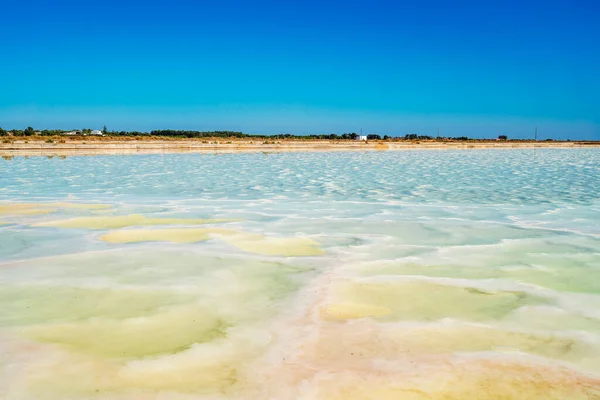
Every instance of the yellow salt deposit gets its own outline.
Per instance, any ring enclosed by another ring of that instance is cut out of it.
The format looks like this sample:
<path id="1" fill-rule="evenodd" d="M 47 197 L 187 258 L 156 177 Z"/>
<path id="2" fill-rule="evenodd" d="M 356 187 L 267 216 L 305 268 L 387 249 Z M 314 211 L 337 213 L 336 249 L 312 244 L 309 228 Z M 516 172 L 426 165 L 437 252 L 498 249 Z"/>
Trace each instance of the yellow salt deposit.
<path id="1" fill-rule="evenodd" d="M 224 335 L 226 326 L 212 311 L 199 306 L 193 306 L 188 305 L 174 308 L 148 316 L 132 318 L 123 320 L 108 320 L 100 318 L 80 322 L 35 326 L 24 330 L 27 336 L 37 341 L 57 344 L 74 351 L 108 357 L 141 357 L 175 353 L 185 350 L 194 344 L 208 342 Z"/>
<path id="2" fill-rule="evenodd" d="M 233 234 L 233 231 L 220 228 L 180 228 L 178 229 L 143 229 L 127 230 L 111 231 L 101 237 L 102 240 L 113 243 L 131 243 L 153 241 L 165 241 L 179 243 L 191 243 L 208 240 L 212 234 L 220 234 L 222 235 Z"/>
<path id="3" fill-rule="evenodd" d="M 469 279 L 504 279 L 525 282 L 561 291 L 572 292 L 600 293 L 600 269 L 593 266 L 573 266 L 566 263 L 555 266 L 542 268 L 530 267 L 488 267 L 471 267 L 448 265 L 420 265 L 407 263 L 403 264 L 376 266 L 371 266 L 359 269 L 360 273 L 367 276 L 376 275 L 410 275 L 434 277 L 445 277 Z"/>
<path id="4" fill-rule="evenodd" d="M 47 206 L 62 209 L 74 209 L 91 210 L 95 210 L 108 209 L 112 207 L 111 205 L 107 204 L 74 203 L 61 202 L 57 203 L 49 203 Z"/>
<path id="5" fill-rule="evenodd" d="M 166 305 L 179 304 L 190 300 L 190 294 L 167 291 L 132 290 L 100 288 L 89 288 L 35 284 L 22 285 L 0 286 L 0 304 L 12 304 L 0 310 L 0 326 L 24 326 L 42 324 L 74 322 L 96 317 L 117 320 L 150 315 Z"/>
<path id="6" fill-rule="evenodd" d="M 29 393 L 38 395 L 30 398 L 70 399 L 95 398 L 116 400 L 121 399 L 139 399 L 149 392 L 161 392 L 160 398 L 171 399 L 188 399 L 187 394 L 195 398 L 199 395 L 206 395 L 211 399 L 215 396 L 234 393 L 243 389 L 246 383 L 243 374 L 246 365 L 264 350 L 266 343 L 262 340 L 257 341 L 252 332 L 242 331 L 240 337 L 197 344 L 187 350 L 178 353 L 132 360 L 100 357 L 57 349 L 47 354 L 44 360 L 34 360 L 30 366 L 27 385 Z M 147 340 L 161 340 L 159 335 L 150 334 Z M 128 392 L 132 397 L 124 397 Z"/>
<path id="7" fill-rule="evenodd" d="M 472 353 L 493 351 L 497 354 L 511 355 L 520 352 L 570 362 L 579 367 L 594 372 L 600 371 L 600 352 L 593 345 L 570 336 L 562 336 L 546 333 L 515 331 L 487 326 L 455 322 L 448 323 L 408 324 L 381 323 L 366 319 L 345 324 L 326 324 L 320 328 L 317 339 L 302 346 L 305 357 L 322 368 L 363 368 L 368 369 L 373 360 L 388 361 L 400 360 L 417 357 L 434 357 L 456 353 Z"/>
<path id="8" fill-rule="evenodd" d="M 10 205 L 0 205 L 0 215 L 19 215 L 23 216 L 42 215 L 51 213 L 56 211 L 56 208 L 50 208 L 36 207 L 36 205 L 22 204 L 12 204 Z"/>
<path id="9" fill-rule="evenodd" d="M 19 215 L 28 216 L 49 214 L 58 210 L 59 209 L 80 209 L 93 210 L 106 209 L 111 207 L 110 205 L 102 204 L 64 203 L 22 203 L 4 204 L 0 205 L 0 215 Z"/>
<path id="10" fill-rule="evenodd" d="M 385 283 L 355 283 L 347 281 L 339 283 L 335 286 L 333 297 L 321 312 L 324 318 L 330 320 L 343 320 L 368 316 L 392 320 L 438 320 L 444 318 L 459 318 L 472 321 L 483 321 L 502 318 L 522 306 L 543 303 L 545 300 L 523 292 L 510 292 L 506 291 L 488 292 L 477 289 L 444 285 L 419 281 L 404 281 Z M 383 315 L 384 308 L 390 311 Z"/>
<path id="11" fill-rule="evenodd" d="M 100 238 L 105 241 L 115 243 L 128 243 L 152 241 L 165 241 L 179 243 L 190 243 L 208 240 L 212 237 L 218 238 L 244 251 L 264 255 L 295 256 L 311 256 L 324 254 L 323 250 L 319 247 L 319 243 L 309 238 L 304 237 L 278 238 L 267 237 L 257 234 L 250 234 L 222 228 L 174 228 L 172 229 L 144 229 L 111 231 Z"/>
<path id="12" fill-rule="evenodd" d="M 238 235 L 227 236 L 223 238 L 226 242 L 242 250 L 253 253 L 267 255 L 298 256 L 312 256 L 325 254 L 324 251 L 319 247 L 319 243 L 309 238 L 303 237 L 279 238 L 266 237 L 262 235 L 252 234 L 240 234 Z"/>
<path id="13" fill-rule="evenodd" d="M 153 218 L 142 215 L 134 214 L 123 216 L 108 216 L 86 217 L 81 217 L 63 220 L 45 222 L 32 225 L 39 227 L 81 228 L 94 229 L 114 229 L 132 226 L 178 225 L 197 225 L 224 222 L 231 222 L 231 220 L 217 219 L 196 219 L 174 218 Z"/>
<path id="14" fill-rule="evenodd" d="M 409 369 L 404 372 L 375 374 L 366 372 L 337 374 L 330 373 L 321 375 L 312 385 L 305 385 L 307 391 L 297 398 L 303 400 L 313 399 L 320 400 L 371 400 L 463 400 L 467 399 L 490 400 L 588 400 L 600 398 L 600 381 L 564 368 L 525 364 L 501 360 L 470 360 L 463 363 L 433 363 L 429 365 L 415 365 L 414 372 Z"/>
<path id="15" fill-rule="evenodd" d="M 340 320 L 385 316 L 391 314 L 391 310 L 386 307 L 376 305 L 345 303 L 341 303 L 339 304 L 335 304 L 325 308 L 322 311 L 323 317 L 326 319 Z"/>

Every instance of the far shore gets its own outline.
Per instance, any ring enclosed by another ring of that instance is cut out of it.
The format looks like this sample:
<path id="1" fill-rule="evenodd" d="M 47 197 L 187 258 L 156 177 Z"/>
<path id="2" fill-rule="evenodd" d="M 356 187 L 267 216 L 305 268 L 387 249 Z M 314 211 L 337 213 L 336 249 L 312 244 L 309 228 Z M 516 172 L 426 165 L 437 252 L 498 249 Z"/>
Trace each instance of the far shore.
<path id="1" fill-rule="evenodd" d="M 483 140 L 449 141 L 423 140 L 419 141 L 397 140 L 364 141 L 342 140 L 259 140 L 239 139 L 227 140 L 222 138 L 214 139 L 148 139 L 140 140 L 136 138 L 118 139 L 104 137 L 87 140 L 59 139 L 52 141 L 34 138 L 0 143 L 0 157 L 19 156 L 59 156 L 141 154 L 181 153 L 276 152 L 327 151 L 387 151 L 433 149 L 498 149 L 533 148 L 581 148 L 600 147 L 600 141 L 505 141 Z"/>

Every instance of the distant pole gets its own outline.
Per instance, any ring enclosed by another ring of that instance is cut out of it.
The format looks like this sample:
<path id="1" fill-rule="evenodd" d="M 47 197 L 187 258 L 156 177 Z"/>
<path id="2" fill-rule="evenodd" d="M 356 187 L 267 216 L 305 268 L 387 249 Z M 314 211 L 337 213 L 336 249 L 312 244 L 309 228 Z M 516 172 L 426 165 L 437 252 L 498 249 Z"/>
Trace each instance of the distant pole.
<path id="1" fill-rule="evenodd" d="M 535 141 L 537 141 L 538 132 L 538 128 L 536 124 L 535 131 Z"/>
<path id="2" fill-rule="evenodd" d="M 437 135 L 438 140 L 440 137 L 440 129 L 438 126 Z"/>

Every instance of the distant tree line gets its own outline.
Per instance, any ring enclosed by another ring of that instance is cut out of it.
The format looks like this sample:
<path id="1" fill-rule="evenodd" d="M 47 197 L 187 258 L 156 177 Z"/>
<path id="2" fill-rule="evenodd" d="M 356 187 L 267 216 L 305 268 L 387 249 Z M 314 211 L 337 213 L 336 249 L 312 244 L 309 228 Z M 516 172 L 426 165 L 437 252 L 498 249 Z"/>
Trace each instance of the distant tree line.
<path id="1" fill-rule="evenodd" d="M 133 131 L 109 131 L 105 125 L 101 132 L 107 136 L 146 136 L 180 138 L 232 138 L 283 139 L 306 140 L 356 140 L 359 136 L 356 132 L 339 134 L 332 133 L 328 134 L 309 134 L 305 135 L 283 134 L 247 134 L 237 131 L 205 131 L 183 130 L 154 130 L 149 132 Z M 77 129 L 69 131 L 61 130 L 48 130 L 36 131 L 31 126 L 23 130 L 14 129 L 10 131 L 13 136 L 32 136 L 36 135 L 47 136 L 56 136 L 65 134 L 67 132 L 73 132 L 77 135 L 89 135 L 93 130 L 89 128 Z M 367 134 L 367 140 L 435 140 L 435 137 L 413 134 L 407 134 L 403 137 L 393 137 L 386 135 L 382 136 L 378 134 Z M 0 136 L 6 136 L 10 133 L 0 127 Z M 468 140 L 467 136 L 456 138 L 445 138 L 443 139 L 464 140 Z"/>
<path id="2" fill-rule="evenodd" d="M 225 130 L 221 131 L 170 130 L 153 130 L 149 132 L 133 131 L 109 131 L 105 125 L 101 131 L 105 136 L 124 137 L 134 137 L 145 136 L 177 138 L 237 138 L 275 140 L 289 139 L 300 140 L 355 140 L 360 136 L 355 132 L 339 134 L 334 133 L 324 134 L 309 134 L 305 135 L 283 134 L 246 134 L 242 132 Z M 32 136 L 36 135 L 47 136 L 57 136 L 65 134 L 67 132 L 73 132 L 77 135 L 87 135 L 91 133 L 93 129 L 85 128 L 68 131 L 62 130 L 46 130 L 36 131 L 31 126 L 23 130 L 14 129 L 9 131 L 0 128 L 0 136 L 6 136 L 10 133 L 13 136 Z M 435 137 L 410 133 L 400 137 L 394 137 L 386 135 L 382 136 L 378 134 L 366 134 L 367 140 L 446 140 L 463 141 L 470 140 L 467 136 L 453 137 Z M 508 138 L 504 135 L 499 135 L 498 140 L 507 140 Z"/>
<path id="3" fill-rule="evenodd" d="M 229 131 L 215 131 L 205 132 L 201 131 L 179 130 L 154 130 L 150 132 L 150 135 L 155 136 L 175 137 L 186 138 L 206 138 L 210 137 L 231 138 L 241 138 L 249 136 L 242 133 L 243 132 Z"/>
<path id="4" fill-rule="evenodd" d="M 405 140 L 452 140 L 457 141 L 470 140 L 467 136 L 453 137 L 434 137 L 426 135 L 408 134 L 407 133 L 404 137 Z"/>
<path id="5" fill-rule="evenodd" d="M 18 137 L 39 135 L 44 136 L 54 136 L 63 134 L 66 131 L 62 130 L 47 130 L 37 131 L 30 127 L 25 128 L 27 129 L 21 130 L 15 129 L 8 131 L 0 127 L 0 136 L 8 136 L 9 132 L 14 136 Z"/>
<path id="6" fill-rule="evenodd" d="M 345 133 L 343 134 L 313 134 L 301 135 L 285 134 L 263 135 L 245 135 L 248 137 L 263 138 L 280 139 L 315 140 L 354 140 L 358 137 L 358 133 Z"/>

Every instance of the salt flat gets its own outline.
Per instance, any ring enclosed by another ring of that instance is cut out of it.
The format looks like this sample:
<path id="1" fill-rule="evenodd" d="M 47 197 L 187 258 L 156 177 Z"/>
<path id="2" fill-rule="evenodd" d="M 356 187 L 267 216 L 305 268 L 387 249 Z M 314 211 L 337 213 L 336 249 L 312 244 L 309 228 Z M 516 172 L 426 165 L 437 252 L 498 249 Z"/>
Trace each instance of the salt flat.
<path id="1" fill-rule="evenodd" d="M 36 157 L 0 159 L 0 398 L 9 400 L 102 399 L 277 399 L 600 399 L 600 149 L 521 148 L 457 150 L 318 152 L 105 155 L 59 158 Z"/>

